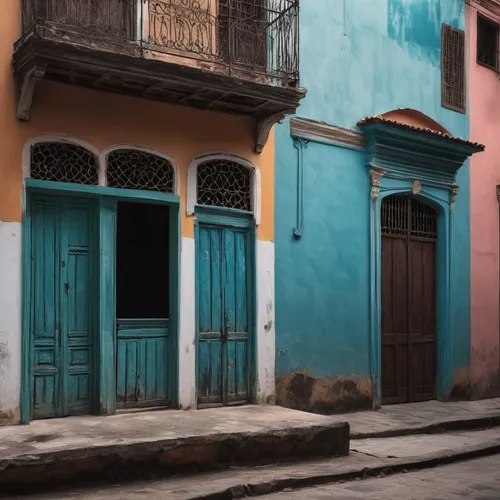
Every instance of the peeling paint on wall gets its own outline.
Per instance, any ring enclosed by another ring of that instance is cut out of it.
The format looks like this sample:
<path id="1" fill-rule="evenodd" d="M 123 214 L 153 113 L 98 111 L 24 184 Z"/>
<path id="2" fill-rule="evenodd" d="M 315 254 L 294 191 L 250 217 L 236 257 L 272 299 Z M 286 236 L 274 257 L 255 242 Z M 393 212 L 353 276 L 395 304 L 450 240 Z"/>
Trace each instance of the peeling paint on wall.
<path id="1" fill-rule="evenodd" d="M 440 9 L 441 5 L 440 0 L 388 0 L 388 11 L 387 26 L 389 39 L 393 40 L 400 46 L 407 49 L 411 56 L 420 59 L 423 57 L 434 65 L 440 65 L 440 60 L 441 14 Z"/>
<path id="2" fill-rule="evenodd" d="M 322 414 L 328 414 L 372 408 L 373 394 L 373 384 L 370 375 L 353 375 L 346 377 L 317 377 L 305 370 L 298 372 L 287 372 L 280 376 L 276 383 L 276 401 L 279 405 L 294 409 Z"/>

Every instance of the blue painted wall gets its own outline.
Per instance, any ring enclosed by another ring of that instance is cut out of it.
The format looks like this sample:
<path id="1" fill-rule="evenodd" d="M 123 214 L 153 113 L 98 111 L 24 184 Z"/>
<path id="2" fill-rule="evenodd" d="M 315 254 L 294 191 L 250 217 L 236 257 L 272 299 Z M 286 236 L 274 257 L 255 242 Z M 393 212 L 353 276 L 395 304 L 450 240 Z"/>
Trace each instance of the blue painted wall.
<path id="1" fill-rule="evenodd" d="M 275 209 L 276 267 L 276 359 L 278 403 L 280 399 L 280 376 L 286 373 L 303 371 L 315 378 L 369 374 L 369 181 L 363 152 L 311 142 L 304 153 L 304 231 L 301 239 L 295 241 L 291 232 L 295 225 L 297 198 L 297 150 L 293 147 L 288 120 L 276 129 Z M 437 121 L 453 134 L 466 138 L 468 134 L 468 116 L 441 107 L 441 23 L 464 29 L 464 0 L 315 0 L 302 2 L 300 30 L 301 85 L 309 91 L 296 115 L 352 129 L 359 119 L 402 107 L 417 109 Z M 452 372 L 469 365 L 470 321 L 469 292 L 469 205 L 468 166 L 464 165 L 459 173 L 460 194 L 455 207 L 452 282 Z"/>

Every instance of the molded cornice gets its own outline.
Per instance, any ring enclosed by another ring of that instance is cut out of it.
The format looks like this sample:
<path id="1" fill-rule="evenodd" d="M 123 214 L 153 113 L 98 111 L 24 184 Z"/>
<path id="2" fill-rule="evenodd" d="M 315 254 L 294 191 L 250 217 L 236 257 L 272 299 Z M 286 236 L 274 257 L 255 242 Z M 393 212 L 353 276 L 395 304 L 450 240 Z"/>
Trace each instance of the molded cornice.
<path id="1" fill-rule="evenodd" d="M 290 130 L 291 136 L 300 139 L 327 144 L 331 144 L 358 149 L 362 149 L 364 145 L 363 135 L 356 131 L 328 124 L 324 122 L 298 117 L 293 117 L 290 122 Z"/>
<path id="2" fill-rule="evenodd" d="M 384 176 L 395 178 L 417 180 L 426 185 L 452 190 L 456 189 L 455 178 L 457 172 L 469 156 L 477 152 L 484 150 L 484 146 L 451 136 L 436 133 L 432 131 L 381 120 L 375 119 L 362 121 L 357 124 L 363 131 L 365 135 L 365 144 L 368 166 L 384 172 Z"/>

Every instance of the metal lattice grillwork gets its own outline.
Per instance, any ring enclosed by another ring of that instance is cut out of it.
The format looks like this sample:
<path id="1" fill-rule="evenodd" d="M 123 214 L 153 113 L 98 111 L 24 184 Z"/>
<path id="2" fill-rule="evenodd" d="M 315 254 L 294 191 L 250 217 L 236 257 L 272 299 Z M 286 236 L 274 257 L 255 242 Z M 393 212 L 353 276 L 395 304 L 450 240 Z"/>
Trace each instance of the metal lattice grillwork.
<path id="1" fill-rule="evenodd" d="M 30 175 L 32 179 L 83 184 L 92 185 L 98 185 L 98 179 L 99 169 L 97 159 L 94 154 L 83 147 L 68 143 L 50 142 L 36 144 L 32 147 L 31 154 L 31 158 Z"/>
<path id="2" fill-rule="evenodd" d="M 203 205 L 207 205 L 238 209 L 248 211 L 252 211 L 251 196 L 251 171 L 243 165 L 229 160 L 217 159 L 200 164 L 197 169 L 197 203 Z"/>
<path id="3" fill-rule="evenodd" d="M 382 234 L 394 236 L 408 236 L 408 227 L 410 224 L 410 235 L 417 238 L 436 239 L 437 233 L 437 218 L 436 211 L 431 207 L 426 205 L 415 199 L 404 196 L 391 196 L 386 198 L 382 201 L 381 212 L 381 226 Z"/>
<path id="4" fill-rule="evenodd" d="M 386 198 L 382 201 L 381 212 L 381 226 L 383 234 L 402 235 L 407 235 L 408 215 L 408 202 L 406 197 L 402 196 L 392 196 Z"/>
<path id="5" fill-rule="evenodd" d="M 37 23 L 42 22 L 59 26 L 63 26 L 70 31 L 77 31 L 87 35 L 103 38 L 118 38 L 131 40 L 136 38 L 137 18 L 137 0 L 22 0 L 23 11 L 22 18 L 24 31 L 31 29 Z"/>
<path id="6" fill-rule="evenodd" d="M 175 49 L 189 54 L 193 57 L 202 57 L 242 66 L 248 66 L 259 72 L 285 78 L 292 82 L 298 79 L 298 24 L 299 4 L 297 0 L 149 0 L 148 45 L 161 49 Z"/>
<path id="7" fill-rule="evenodd" d="M 463 31 L 452 27 L 448 25 L 442 24 L 442 73 L 441 77 L 442 83 L 442 106 L 457 111 L 465 113 L 466 108 L 465 89 L 465 35 Z"/>
<path id="8" fill-rule="evenodd" d="M 431 207 L 422 203 L 415 199 L 411 199 L 411 235 L 417 237 L 421 238 L 436 239 L 437 233 L 437 220 L 436 211 Z"/>
<path id="9" fill-rule="evenodd" d="M 231 66 L 237 66 L 255 73 L 283 80 L 286 85 L 297 85 L 299 66 L 299 0 L 151 0 L 139 3 L 135 0 L 22 0 L 23 34 L 27 34 L 38 26 L 47 27 L 53 36 L 66 37 L 69 32 L 117 43 L 133 43 L 154 52 L 170 53 L 179 56 L 206 60 Z"/>
<path id="10" fill-rule="evenodd" d="M 138 150 L 117 150 L 110 153 L 107 160 L 107 185 L 111 187 L 155 191 L 166 193 L 174 193 L 174 169 L 172 164 L 167 159 L 145 152 Z"/>
<path id="11" fill-rule="evenodd" d="M 495 69 L 498 69 L 498 48 L 499 26 L 495 23 L 479 15 L 478 14 L 477 21 L 477 62 L 484 64 Z"/>

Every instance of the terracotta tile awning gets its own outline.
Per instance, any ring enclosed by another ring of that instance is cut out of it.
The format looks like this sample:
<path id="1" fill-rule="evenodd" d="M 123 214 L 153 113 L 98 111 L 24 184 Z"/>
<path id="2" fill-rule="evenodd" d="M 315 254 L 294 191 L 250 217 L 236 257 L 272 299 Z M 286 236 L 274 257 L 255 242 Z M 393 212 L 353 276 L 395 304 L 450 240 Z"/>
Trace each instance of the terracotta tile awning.
<path id="1" fill-rule="evenodd" d="M 361 128 L 364 126 L 377 123 L 393 127 L 412 131 L 421 134 L 441 138 L 445 140 L 454 142 L 454 143 L 468 146 L 476 149 L 479 151 L 484 151 L 485 146 L 479 143 L 473 142 L 435 130 L 428 128 L 423 128 L 384 118 L 380 116 L 369 116 L 357 122 L 357 126 Z"/>

